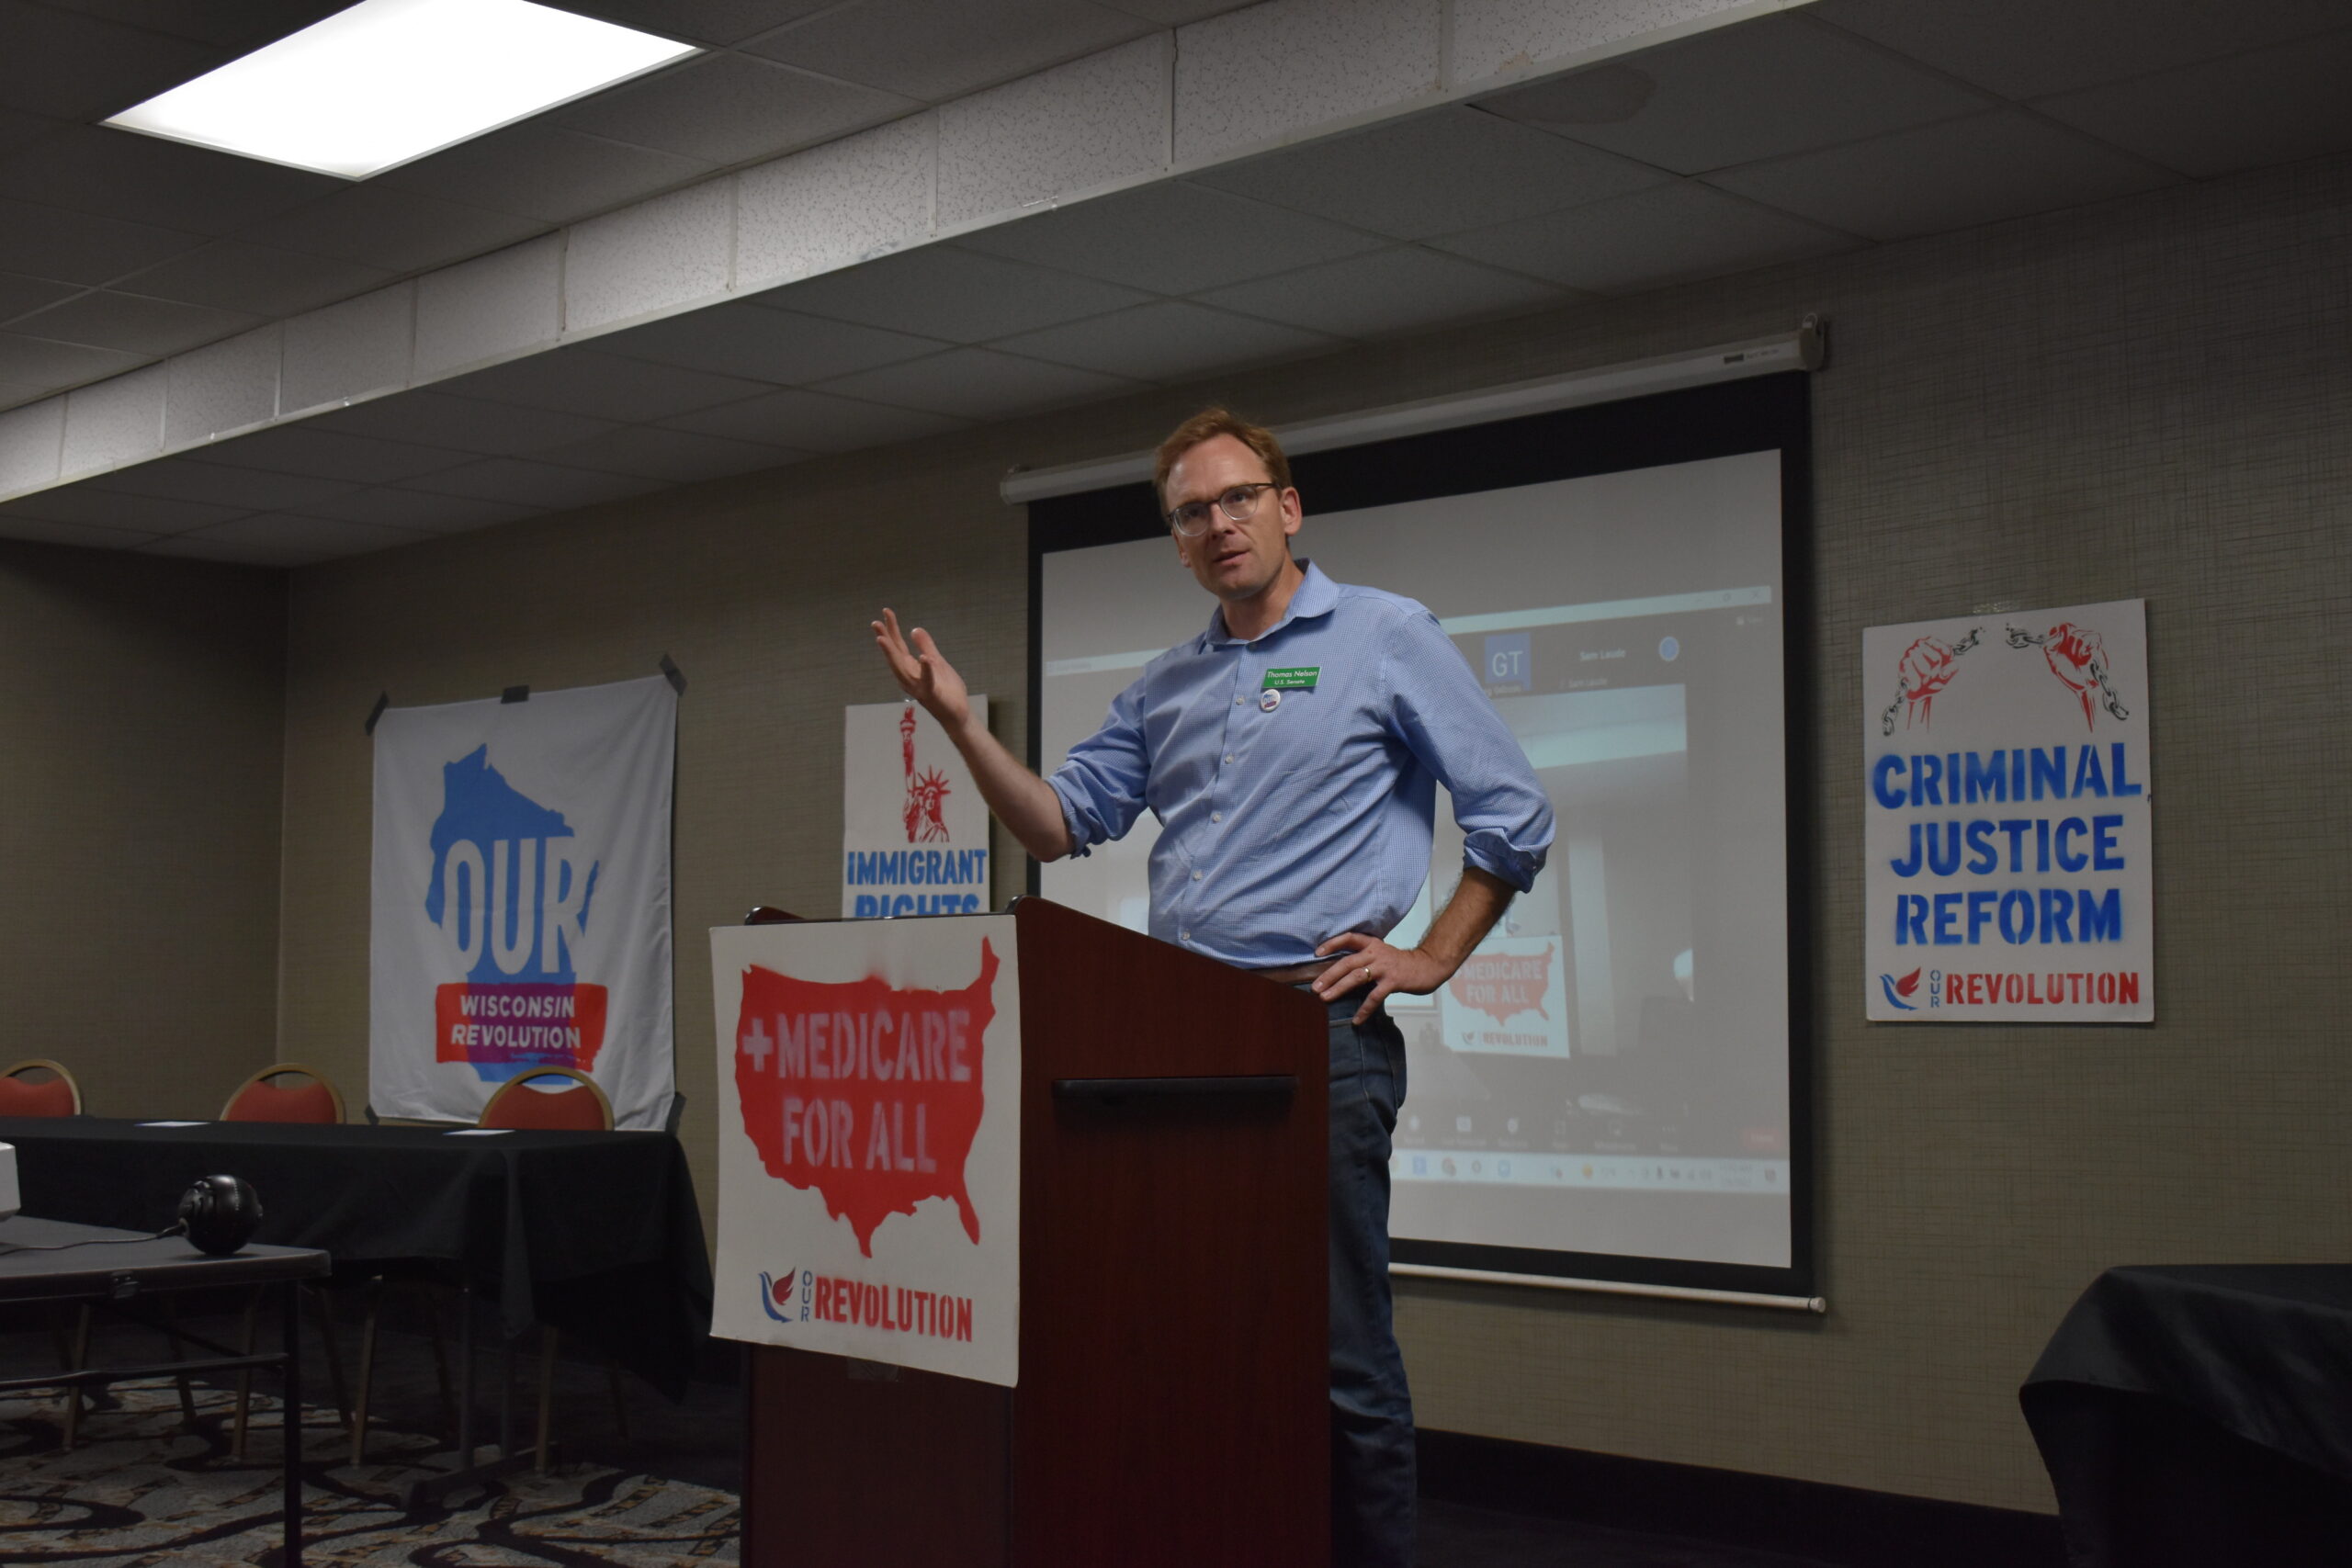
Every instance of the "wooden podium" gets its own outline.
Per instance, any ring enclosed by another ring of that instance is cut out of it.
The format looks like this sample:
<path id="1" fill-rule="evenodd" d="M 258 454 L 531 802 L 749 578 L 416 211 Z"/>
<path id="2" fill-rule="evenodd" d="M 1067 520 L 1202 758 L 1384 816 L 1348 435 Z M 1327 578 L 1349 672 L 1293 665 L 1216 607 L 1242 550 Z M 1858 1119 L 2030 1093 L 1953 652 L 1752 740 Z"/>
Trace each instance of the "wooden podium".
<path id="1" fill-rule="evenodd" d="M 1019 1383 L 1012 1387 L 768 1345 L 751 1346 L 741 1560 L 753 1568 L 1317 1568 L 1329 1562 L 1326 1010 L 1312 998 L 1033 897 L 1015 903 L 1022 1054 Z"/>

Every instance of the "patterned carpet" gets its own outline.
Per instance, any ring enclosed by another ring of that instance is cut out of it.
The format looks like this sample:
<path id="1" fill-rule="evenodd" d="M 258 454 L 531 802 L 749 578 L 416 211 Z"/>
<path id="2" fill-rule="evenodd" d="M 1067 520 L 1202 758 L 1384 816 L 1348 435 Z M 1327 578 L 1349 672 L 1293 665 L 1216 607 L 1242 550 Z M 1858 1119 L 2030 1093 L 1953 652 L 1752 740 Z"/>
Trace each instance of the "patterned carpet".
<path id="1" fill-rule="evenodd" d="M 230 1458 L 226 1432 L 234 1401 L 226 1391 L 198 1390 L 199 1432 L 186 1431 L 171 1384 L 119 1385 L 115 1406 L 85 1413 L 79 1447 L 65 1452 L 58 1402 L 20 1396 L 0 1399 L 0 1561 L 12 1564 L 211 1565 L 276 1563 L 280 1539 L 280 1435 L 277 1402 L 256 1394 L 246 1460 Z M 504 1477 L 459 1495 L 457 1506 L 407 1509 L 409 1485 L 430 1475 L 431 1440 L 400 1433 L 371 1434 L 368 1464 L 322 1469 L 322 1461 L 345 1450 L 332 1413 L 310 1413 L 303 1561 L 326 1567 L 404 1564 L 423 1568 L 487 1568 L 492 1565 L 733 1564 L 737 1561 L 738 1498 L 728 1493 L 592 1464 Z"/>

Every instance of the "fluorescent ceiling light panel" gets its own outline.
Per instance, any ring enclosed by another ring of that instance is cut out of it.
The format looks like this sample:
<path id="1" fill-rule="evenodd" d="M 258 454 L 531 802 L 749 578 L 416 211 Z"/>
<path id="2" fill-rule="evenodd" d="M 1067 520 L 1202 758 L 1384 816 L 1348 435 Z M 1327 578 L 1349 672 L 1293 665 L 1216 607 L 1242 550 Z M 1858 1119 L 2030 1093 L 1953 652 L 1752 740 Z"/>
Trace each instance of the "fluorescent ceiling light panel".
<path id="1" fill-rule="evenodd" d="M 366 0 L 109 119 L 108 125 L 356 181 L 697 52 L 694 47 L 523 0 Z"/>

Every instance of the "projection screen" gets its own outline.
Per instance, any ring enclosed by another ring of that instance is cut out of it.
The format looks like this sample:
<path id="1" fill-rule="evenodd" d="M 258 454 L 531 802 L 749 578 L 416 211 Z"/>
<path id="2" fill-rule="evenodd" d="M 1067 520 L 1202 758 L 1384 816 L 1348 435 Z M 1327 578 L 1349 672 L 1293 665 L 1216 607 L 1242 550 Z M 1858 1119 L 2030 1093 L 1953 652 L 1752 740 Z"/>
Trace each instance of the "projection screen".
<path id="1" fill-rule="evenodd" d="M 1399 1265 L 1795 1296 L 1812 1294 L 1803 988 L 1793 942 L 1804 928 L 1791 761 L 1802 716 L 1791 681 L 1804 626 L 1799 560 L 1808 484 L 1807 378 L 1791 372 L 1305 454 L 1293 463 L 1307 519 L 1293 547 L 1335 579 L 1406 593 L 1431 609 L 1519 739 L 1555 804 L 1559 831 L 1545 872 L 1451 982 L 1433 996 L 1389 1000 L 1408 1043 L 1408 1094 L 1395 1135 L 1391 1231 Z M 1178 561 L 1147 485 L 1128 484 L 1033 502 L 1032 761 L 1048 772 L 1152 657 L 1202 630 L 1216 605 Z M 1142 931 L 1153 822 L 1148 813 L 1126 840 L 1041 869 L 1036 889 L 1054 899 Z M 1461 841 L 1441 788 L 1430 883 L 1390 942 L 1410 946 L 1460 876 Z"/>

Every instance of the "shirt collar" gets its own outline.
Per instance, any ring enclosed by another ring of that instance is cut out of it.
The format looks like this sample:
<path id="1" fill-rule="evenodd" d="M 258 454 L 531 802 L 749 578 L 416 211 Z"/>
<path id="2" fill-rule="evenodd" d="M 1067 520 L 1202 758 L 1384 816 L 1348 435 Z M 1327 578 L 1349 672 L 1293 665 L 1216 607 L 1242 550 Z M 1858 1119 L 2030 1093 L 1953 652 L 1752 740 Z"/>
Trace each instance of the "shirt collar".
<path id="1" fill-rule="evenodd" d="M 1321 616 L 1331 612 L 1338 603 L 1338 586 L 1308 558 L 1301 558 L 1298 563 L 1303 570 L 1303 580 L 1292 596 L 1282 619 L 1261 637 L 1271 637 L 1298 619 Z M 1221 605 L 1213 612 L 1204 638 L 1207 647 L 1224 646 L 1242 640 L 1227 634 Z"/>

